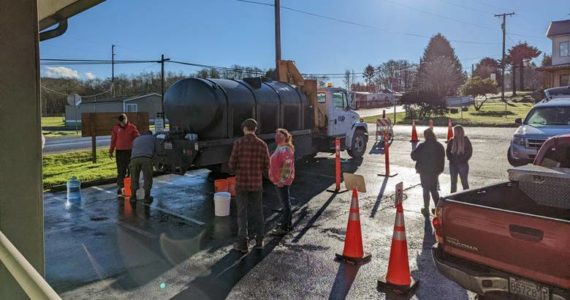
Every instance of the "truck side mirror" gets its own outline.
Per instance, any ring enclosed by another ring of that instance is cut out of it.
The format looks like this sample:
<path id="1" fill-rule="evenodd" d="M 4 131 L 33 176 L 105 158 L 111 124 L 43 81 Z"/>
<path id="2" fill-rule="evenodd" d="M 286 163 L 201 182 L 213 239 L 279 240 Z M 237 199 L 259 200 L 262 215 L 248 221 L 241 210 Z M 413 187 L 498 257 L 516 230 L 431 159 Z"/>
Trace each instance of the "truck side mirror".
<path id="1" fill-rule="evenodd" d="M 516 118 L 515 120 L 515 124 L 520 125 L 522 125 L 522 119 L 520 118 Z"/>

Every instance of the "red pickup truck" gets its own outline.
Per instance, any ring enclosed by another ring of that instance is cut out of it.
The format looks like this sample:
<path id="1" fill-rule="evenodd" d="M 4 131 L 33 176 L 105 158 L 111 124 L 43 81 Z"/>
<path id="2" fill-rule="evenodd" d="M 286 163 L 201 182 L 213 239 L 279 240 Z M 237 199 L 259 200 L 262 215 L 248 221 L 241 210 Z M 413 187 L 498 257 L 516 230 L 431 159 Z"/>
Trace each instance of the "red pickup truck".
<path id="1" fill-rule="evenodd" d="M 515 168 L 509 170 L 509 182 L 449 195 L 439 201 L 433 221 L 437 243 L 433 247 L 433 259 L 440 273 L 467 289 L 476 293 L 482 298 L 491 298 L 555 300 L 570 299 L 570 134 L 551 138 L 546 141 L 539 151 L 533 164 Z"/>

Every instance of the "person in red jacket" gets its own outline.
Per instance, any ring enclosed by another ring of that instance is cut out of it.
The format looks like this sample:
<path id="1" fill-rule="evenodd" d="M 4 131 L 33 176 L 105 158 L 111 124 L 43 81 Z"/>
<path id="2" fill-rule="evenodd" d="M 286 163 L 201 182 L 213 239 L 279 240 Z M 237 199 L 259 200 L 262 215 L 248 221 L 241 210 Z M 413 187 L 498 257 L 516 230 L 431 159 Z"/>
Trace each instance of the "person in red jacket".
<path id="1" fill-rule="evenodd" d="M 132 145 L 135 138 L 139 136 L 139 133 L 136 126 L 128 121 L 127 115 L 123 113 L 118 118 L 117 124 L 113 127 L 112 132 L 111 143 L 109 151 L 109 157 L 112 158 L 115 152 L 116 159 L 117 173 L 118 173 L 117 180 L 118 189 L 117 194 L 121 196 L 124 183 L 124 179 L 127 175 L 131 158 Z"/>
<path id="2" fill-rule="evenodd" d="M 281 236 L 286 234 L 291 230 L 292 224 L 292 214 L 290 198 L 290 186 L 292 183 L 295 176 L 295 162 L 294 147 L 292 141 L 292 136 L 286 129 L 280 128 L 276 130 L 275 139 L 277 147 L 273 154 L 271 155 L 270 160 L 269 178 L 274 185 L 275 185 L 278 197 L 283 207 L 282 222 L 271 233 L 272 235 Z"/>

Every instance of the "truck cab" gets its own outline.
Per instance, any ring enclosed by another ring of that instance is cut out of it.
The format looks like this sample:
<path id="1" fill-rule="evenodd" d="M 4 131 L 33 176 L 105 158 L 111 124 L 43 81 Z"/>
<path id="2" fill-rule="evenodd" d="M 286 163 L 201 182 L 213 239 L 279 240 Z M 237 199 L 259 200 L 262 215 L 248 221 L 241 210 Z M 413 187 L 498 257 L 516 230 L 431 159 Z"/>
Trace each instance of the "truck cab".
<path id="1" fill-rule="evenodd" d="M 361 157 L 364 153 L 366 149 L 367 137 L 367 127 L 366 123 L 362 122 L 358 113 L 352 110 L 349 95 L 345 89 L 330 87 L 319 89 L 317 93 L 317 101 L 318 109 L 326 113 L 326 134 L 329 139 L 341 138 L 344 142 L 343 148 L 347 149 L 349 154 L 354 157 Z"/>

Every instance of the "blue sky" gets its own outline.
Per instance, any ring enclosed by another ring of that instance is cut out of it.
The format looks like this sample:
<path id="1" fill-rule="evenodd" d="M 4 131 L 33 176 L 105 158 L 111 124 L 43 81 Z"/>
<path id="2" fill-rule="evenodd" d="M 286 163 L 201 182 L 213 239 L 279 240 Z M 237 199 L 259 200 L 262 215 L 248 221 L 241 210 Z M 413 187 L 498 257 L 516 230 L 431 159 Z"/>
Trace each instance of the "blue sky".
<path id="1" fill-rule="evenodd" d="M 298 68 L 305 73 L 342 73 L 347 69 L 359 72 L 369 63 L 377 65 L 390 59 L 405 59 L 418 62 L 428 41 L 428 37 L 440 32 L 450 40 L 465 69 L 470 70 L 471 64 L 486 56 L 499 58 L 501 54 L 501 39 L 500 20 L 493 14 L 514 11 L 516 15 L 507 19 L 507 48 L 519 41 L 526 41 L 547 53 L 551 52 L 551 42 L 544 35 L 550 21 L 570 18 L 570 6 L 567 0 L 537 1 L 533 0 L 329 0 L 282 0 L 280 5 L 359 24 L 353 25 L 282 9 L 282 58 L 296 61 Z M 91 59 L 111 59 L 111 44 L 116 44 L 116 59 L 160 59 L 161 54 L 176 60 L 219 66 L 241 65 L 268 68 L 274 66 L 274 34 L 273 7 L 229 0 L 108 0 L 101 4 L 70 19 L 68 30 L 63 36 L 40 43 L 42 58 Z M 42 75 L 110 78 L 111 66 L 93 66 L 63 65 L 59 68 L 42 67 Z M 160 64 L 116 65 L 116 74 L 134 74 L 144 71 L 160 71 Z M 167 71 L 194 73 L 198 68 L 167 64 Z M 267 3 L 274 3 L 270 0 L 256 0 Z"/>

